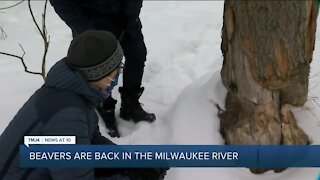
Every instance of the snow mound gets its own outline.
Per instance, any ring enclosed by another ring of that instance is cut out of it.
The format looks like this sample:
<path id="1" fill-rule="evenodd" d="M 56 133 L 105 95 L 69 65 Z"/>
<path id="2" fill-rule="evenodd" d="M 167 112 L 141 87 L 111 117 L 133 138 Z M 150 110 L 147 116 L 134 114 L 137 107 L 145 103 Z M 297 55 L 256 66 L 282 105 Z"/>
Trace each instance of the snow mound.
<path id="1" fill-rule="evenodd" d="M 169 112 L 166 120 L 171 124 L 172 134 L 170 144 L 223 144 L 223 140 L 219 132 L 219 124 L 220 120 L 217 116 L 217 111 L 216 104 L 218 104 L 222 107 L 224 107 L 224 101 L 226 94 L 226 90 L 222 84 L 219 72 L 215 72 L 213 75 L 208 74 L 198 79 L 186 87 L 179 96 Z M 189 180 L 193 179 L 210 180 L 214 179 L 235 180 L 280 180 L 315 180 L 319 172 L 319 168 L 290 168 L 281 173 L 275 173 L 272 171 L 259 175 L 252 174 L 248 169 L 244 168 L 173 168 L 168 172 L 167 180 Z M 299 125 L 308 135 L 314 144 L 320 144 L 320 138 L 317 132 L 320 132 L 320 124 L 319 120 L 320 114 L 320 108 L 318 102 L 312 97 L 303 108 L 298 108 L 294 109 L 294 113 L 297 119 Z"/>

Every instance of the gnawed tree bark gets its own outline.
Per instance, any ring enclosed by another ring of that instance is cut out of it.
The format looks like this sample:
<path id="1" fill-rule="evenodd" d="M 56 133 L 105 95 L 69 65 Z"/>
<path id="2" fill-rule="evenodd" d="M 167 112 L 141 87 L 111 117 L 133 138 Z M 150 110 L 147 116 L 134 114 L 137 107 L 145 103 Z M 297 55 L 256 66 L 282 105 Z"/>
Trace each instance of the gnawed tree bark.
<path id="1" fill-rule="evenodd" d="M 316 0 L 265 1 L 241 0 L 226 0 L 224 10 L 224 21 L 222 33 L 222 41 L 221 48 L 224 58 L 223 66 L 221 72 L 222 80 L 224 85 L 228 90 L 226 101 L 226 110 L 220 114 L 221 124 L 220 130 L 226 144 L 309 144 L 308 136 L 299 128 L 293 115 L 290 110 L 293 106 L 301 106 L 306 102 L 308 93 L 308 80 L 311 61 L 314 47 L 316 27 L 316 20 L 318 12 Z M 262 172 L 265 170 L 252 169 L 253 172 Z"/>

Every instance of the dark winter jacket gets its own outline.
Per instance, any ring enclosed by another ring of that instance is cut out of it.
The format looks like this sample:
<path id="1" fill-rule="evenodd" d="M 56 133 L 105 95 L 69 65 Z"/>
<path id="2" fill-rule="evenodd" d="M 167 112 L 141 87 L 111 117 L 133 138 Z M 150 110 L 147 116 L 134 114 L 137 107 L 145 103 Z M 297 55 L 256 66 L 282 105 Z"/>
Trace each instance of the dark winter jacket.
<path id="1" fill-rule="evenodd" d="M 25 169 L 19 168 L 19 145 L 23 143 L 23 135 L 75 135 L 77 144 L 109 144 L 113 143 L 100 134 L 97 115 L 94 110 L 101 97 L 99 97 L 77 71 L 71 70 L 64 60 L 60 60 L 49 72 L 45 83 L 40 89 L 35 92 L 19 111 L 0 137 L 0 179 L 7 179 L 11 180 L 26 179 L 44 180 L 48 179 L 67 180 L 78 179 L 76 180 L 90 179 L 94 179 L 94 173 L 92 168 L 83 169 L 61 169 L 47 168 Z"/>
<path id="2" fill-rule="evenodd" d="M 50 0 L 51 5 L 53 6 L 56 12 L 60 17 L 72 30 L 74 36 L 83 32 L 87 30 L 94 29 L 105 30 L 113 32 L 117 36 L 121 30 L 125 28 L 127 31 L 136 30 L 135 26 L 141 27 L 141 23 L 138 17 L 142 6 L 142 0 Z"/>

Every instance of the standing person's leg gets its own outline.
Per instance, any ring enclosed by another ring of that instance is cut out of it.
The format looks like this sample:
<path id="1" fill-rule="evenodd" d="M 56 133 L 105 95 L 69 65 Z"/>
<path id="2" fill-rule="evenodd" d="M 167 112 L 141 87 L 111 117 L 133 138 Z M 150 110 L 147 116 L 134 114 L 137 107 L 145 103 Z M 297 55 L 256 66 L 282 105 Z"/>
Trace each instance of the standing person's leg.
<path id="1" fill-rule="evenodd" d="M 155 114 L 144 111 L 140 104 L 139 99 L 145 89 L 141 85 L 144 69 L 146 59 L 147 51 L 144 41 L 143 35 L 141 31 L 141 24 L 139 18 L 137 20 L 136 28 L 132 28 L 129 32 L 127 31 L 120 42 L 124 52 L 125 60 L 126 58 L 125 65 L 123 75 L 123 87 L 118 88 L 121 95 L 121 102 L 120 117 L 126 120 L 132 119 L 136 122 L 141 121 L 146 121 L 151 122 L 156 119 Z"/>
<path id="2" fill-rule="evenodd" d="M 103 103 L 97 106 L 97 110 L 99 113 L 104 122 L 107 129 L 109 130 L 108 133 L 111 137 L 120 137 L 120 134 L 117 127 L 117 124 L 115 116 L 115 108 L 117 101 L 118 100 L 113 99 L 111 94 Z M 109 17 L 111 18 L 107 18 L 103 19 L 105 20 L 103 24 L 98 22 L 97 29 L 109 31 L 110 32 L 119 40 L 120 36 L 121 36 L 122 32 L 120 29 L 119 25 L 115 24 L 114 21 L 115 17 Z"/>
<path id="3" fill-rule="evenodd" d="M 123 88 L 140 88 L 142 80 L 144 69 L 146 59 L 147 51 L 141 31 L 135 36 L 131 36 L 130 34 L 126 33 L 121 42 L 121 45 L 123 49 L 125 58 L 125 65 L 123 73 Z"/>

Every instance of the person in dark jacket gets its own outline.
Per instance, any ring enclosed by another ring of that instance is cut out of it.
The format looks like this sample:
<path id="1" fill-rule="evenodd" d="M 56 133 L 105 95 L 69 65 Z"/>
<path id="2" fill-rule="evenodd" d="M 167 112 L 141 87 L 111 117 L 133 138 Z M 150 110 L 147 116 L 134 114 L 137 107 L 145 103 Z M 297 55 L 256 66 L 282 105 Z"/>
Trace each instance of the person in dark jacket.
<path id="1" fill-rule="evenodd" d="M 39 168 L 25 169 L 19 168 L 19 145 L 23 144 L 24 136 L 29 135 L 69 135 L 76 136 L 76 140 L 77 144 L 114 144 L 110 140 L 100 134 L 98 123 L 98 118 L 95 112 L 96 105 L 109 96 L 109 92 L 113 85 L 113 81 L 119 73 L 119 69 L 123 54 L 122 48 L 116 39 L 110 32 L 94 30 L 84 32 L 71 41 L 67 57 L 57 62 L 50 70 L 43 86 L 34 93 L 18 112 L 8 126 L 0 136 L 0 179 L 9 180 L 29 179 L 30 180 L 45 180 L 49 179 L 60 180 L 73 180 L 96 179 L 100 176 L 105 178 L 110 177 L 121 180 L 138 178 L 148 180 L 159 179 L 159 174 L 164 172 L 158 169 L 112 169 L 74 168 L 70 169 L 58 168 Z"/>
<path id="2" fill-rule="evenodd" d="M 142 0 L 57 0 L 50 0 L 51 4 L 54 8 L 56 12 L 60 17 L 72 30 L 73 37 L 76 37 L 81 32 L 92 29 L 105 30 L 112 32 L 119 41 L 123 49 L 125 58 L 125 64 L 123 76 L 123 87 L 118 88 L 121 95 L 121 100 L 120 117 L 126 120 L 132 120 L 136 122 L 142 121 L 153 122 L 156 118 L 155 114 L 146 112 L 141 106 L 139 99 L 145 89 L 141 85 L 147 53 L 143 35 L 141 31 L 142 25 L 139 16 L 142 5 Z M 102 103 L 97 109 L 109 130 L 109 134 L 113 137 L 119 137 L 120 135 L 118 131 L 114 112 L 117 101 L 110 96 L 107 100 Z"/>

